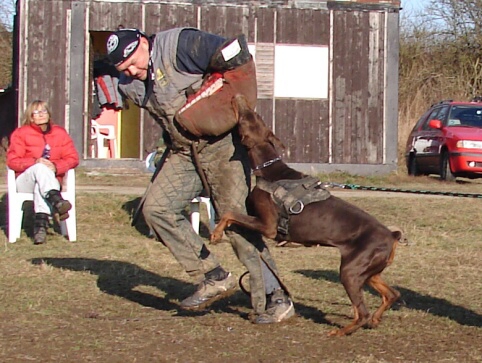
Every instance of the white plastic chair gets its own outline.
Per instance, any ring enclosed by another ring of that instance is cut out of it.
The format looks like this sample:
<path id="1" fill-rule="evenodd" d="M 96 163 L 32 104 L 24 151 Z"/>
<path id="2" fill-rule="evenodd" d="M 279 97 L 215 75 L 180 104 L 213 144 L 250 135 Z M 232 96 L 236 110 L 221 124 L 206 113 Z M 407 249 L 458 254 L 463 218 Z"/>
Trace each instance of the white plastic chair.
<path id="1" fill-rule="evenodd" d="M 191 223 L 194 230 L 199 235 L 200 219 L 200 211 L 199 207 L 200 203 L 204 203 L 206 207 L 209 220 L 209 231 L 212 232 L 215 226 L 215 213 L 214 208 L 209 197 L 202 197 L 200 196 L 195 198 L 191 202 L 190 208 L 191 214 Z"/>
<path id="2" fill-rule="evenodd" d="M 115 131 L 115 127 L 112 125 L 107 125 L 99 124 L 96 120 L 91 120 L 91 128 L 92 126 L 91 135 L 91 139 L 96 140 L 97 144 L 97 153 L 96 155 L 93 149 L 92 157 L 103 158 L 108 158 L 107 149 L 111 151 L 110 152 L 110 157 L 115 159 L 116 155 L 117 145 Z M 105 146 L 105 140 L 109 141 L 109 147 L 107 148 Z"/>
<path id="3" fill-rule="evenodd" d="M 191 224 L 195 232 L 199 235 L 200 219 L 200 211 L 199 204 L 204 203 L 206 207 L 209 220 L 209 231 L 212 232 L 215 226 L 215 213 L 214 208 L 211 202 L 210 198 L 198 196 L 191 201 L 190 209 L 190 213 Z M 147 156 L 145 162 L 146 167 L 149 171 L 154 172 L 155 168 L 153 164 L 153 159 L 155 156 L 156 152 L 154 151 Z M 152 230 L 150 234 L 153 234 Z"/>
<path id="4" fill-rule="evenodd" d="M 23 205 L 25 201 L 33 201 L 33 193 L 23 193 L 17 192 L 15 177 L 15 172 L 7 167 L 8 199 L 8 238 L 10 243 L 14 243 L 20 236 L 23 217 Z M 73 242 L 76 241 L 76 208 L 75 197 L 76 193 L 75 170 L 71 168 L 66 174 L 63 185 L 63 190 L 61 194 L 63 198 L 71 203 L 72 207 L 69 213 L 69 218 L 63 221 L 60 221 L 61 234 L 68 237 L 69 241 Z"/>

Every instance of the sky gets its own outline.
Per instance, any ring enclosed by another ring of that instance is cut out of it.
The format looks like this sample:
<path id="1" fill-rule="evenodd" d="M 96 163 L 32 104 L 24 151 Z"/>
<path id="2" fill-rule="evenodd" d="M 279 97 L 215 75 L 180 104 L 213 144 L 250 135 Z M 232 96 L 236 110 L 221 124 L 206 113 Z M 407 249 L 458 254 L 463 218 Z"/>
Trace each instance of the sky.
<path id="1" fill-rule="evenodd" d="M 424 9 L 430 2 L 430 0 L 401 0 L 401 6 L 403 10 L 402 11 L 407 13 L 418 12 Z"/>

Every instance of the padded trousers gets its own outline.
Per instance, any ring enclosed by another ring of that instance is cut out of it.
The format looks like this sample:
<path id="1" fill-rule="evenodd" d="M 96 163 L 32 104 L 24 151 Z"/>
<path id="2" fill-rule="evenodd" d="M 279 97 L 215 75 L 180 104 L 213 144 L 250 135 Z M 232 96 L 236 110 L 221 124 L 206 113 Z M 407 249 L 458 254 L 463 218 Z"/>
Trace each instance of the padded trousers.
<path id="1" fill-rule="evenodd" d="M 188 274 L 199 282 L 204 279 L 204 274 L 221 265 L 213 253 L 209 251 L 202 238 L 194 232 L 185 212 L 192 199 L 202 192 L 203 186 L 190 152 L 171 153 L 150 188 L 143 207 L 144 218 L 159 240 L 166 246 Z M 250 169 L 245 148 L 241 145 L 237 134 L 229 134 L 223 138 L 207 145 L 198 152 L 200 163 L 205 173 L 216 211 L 220 215 L 229 210 L 246 214 L 246 201 L 250 188 Z M 237 257 L 250 272 L 251 301 L 255 314 L 263 313 L 266 307 L 266 295 L 281 286 L 286 289 L 279 279 L 276 266 L 267 247 L 259 233 L 241 229 L 229 228 L 226 233 Z"/>

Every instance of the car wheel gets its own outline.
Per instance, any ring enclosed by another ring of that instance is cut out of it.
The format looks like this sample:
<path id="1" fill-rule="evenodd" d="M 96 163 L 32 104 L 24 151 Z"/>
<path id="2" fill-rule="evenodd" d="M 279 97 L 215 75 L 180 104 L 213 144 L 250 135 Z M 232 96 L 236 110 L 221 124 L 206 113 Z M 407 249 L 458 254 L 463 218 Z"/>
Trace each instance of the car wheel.
<path id="1" fill-rule="evenodd" d="M 449 158 L 449 154 L 448 152 L 444 152 L 442 156 L 441 163 L 441 165 L 440 176 L 442 180 L 450 181 L 454 181 L 456 178 L 454 174 L 452 172 L 450 166 Z"/>
<path id="2" fill-rule="evenodd" d="M 410 156 L 408 166 L 408 174 L 413 176 L 417 176 L 421 174 L 420 173 L 417 166 L 416 159 L 415 155 L 411 155 L 413 156 Z"/>

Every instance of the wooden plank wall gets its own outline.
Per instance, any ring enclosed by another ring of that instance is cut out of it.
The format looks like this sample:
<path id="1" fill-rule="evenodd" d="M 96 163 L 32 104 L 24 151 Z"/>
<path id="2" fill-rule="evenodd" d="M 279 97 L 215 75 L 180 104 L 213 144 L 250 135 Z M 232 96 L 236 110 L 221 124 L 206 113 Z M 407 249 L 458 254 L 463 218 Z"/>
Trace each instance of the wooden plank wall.
<path id="1" fill-rule="evenodd" d="M 285 156 L 286 161 L 293 162 L 327 163 L 329 156 L 329 117 L 328 100 L 278 99 L 275 104 L 276 109 L 275 114 L 276 120 L 275 133 L 286 145 Z M 277 25 L 276 44 L 329 46 L 330 22 L 329 12 L 309 9 L 288 9 L 278 12 Z M 291 77 L 297 77 L 296 69 L 291 69 Z M 299 64 L 300 69 L 307 65 Z"/>
<path id="2" fill-rule="evenodd" d="M 25 104 L 19 104 L 19 113 L 22 117 L 26 104 L 38 99 L 46 100 L 51 108 L 53 121 L 61 126 L 65 126 L 65 120 L 66 90 L 68 79 L 66 75 L 67 43 L 67 11 L 70 7 L 70 1 L 54 1 L 31 2 L 29 11 L 24 18 L 27 22 L 28 53 L 26 57 L 26 72 L 21 81 L 26 80 L 26 87 Z"/>
<path id="3" fill-rule="evenodd" d="M 358 11 L 335 11 L 333 29 L 334 37 L 332 46 L 333 56 L 333 112 L 332 116 L 333 124 L 333 164 L 374 164 L 383 162 L 383 137 L 384 63 L 383 46 L 384 42 L 383 33 L 384 13 L 373 13 Z"/>
<path id="4" fill-rule="evenodd" d="M 191 3 L 146 3 L 89 1 L 88 27 L 90 31 L 114 31 L 118 26 L 143 28 L 148 34 L 178 26 L 191 26 L 230 37 L 242 33 L 247 34 L 248 41 L 266 44 L 264 51 L 273 52 L 274 44 L 315 45 L 328 46 L 333 59 L 332 78 L 329 85 L 333 100 L 273 99 L 266 90 L 265 96 L 259 99 L 257 110 L 286 146 L 284 158 L 289 162 L 300 163 L 366 164 L 379 164 L 383 162 L 384 128 L 383 121 L 384 81 L 384 54 L 385 15 L 383 11 L 334 10 L 266 7 L 234 4 L 224 6 L 201 2 Z M 28 15 L 28 69 L 26 90 L 28 101 L 38 98 L 47 99 L 52 106 L 54 117 L 59 124 L 63 125 L 66 101 L 65 91 L 69 81 L 66 77 L 67 41 L 67 14 L 71 4 L 64 0 L 38 1 L 31 0 Z M 145 112 L 144 123 L 144 150 L 151 150 L 159 139 L 161 131 L 158 125 Z"/>

